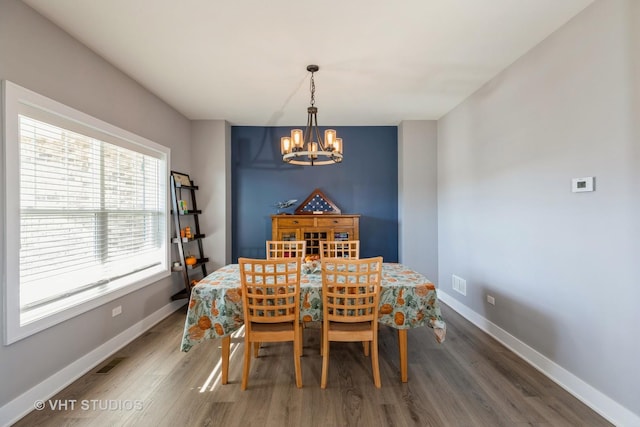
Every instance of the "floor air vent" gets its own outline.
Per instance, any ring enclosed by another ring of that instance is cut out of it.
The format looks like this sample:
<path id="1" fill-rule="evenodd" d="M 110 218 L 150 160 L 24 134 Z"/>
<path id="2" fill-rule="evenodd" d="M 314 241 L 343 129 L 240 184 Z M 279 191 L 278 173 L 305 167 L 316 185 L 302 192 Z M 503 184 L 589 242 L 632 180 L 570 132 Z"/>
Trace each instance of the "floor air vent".
<path id="1" fill-rule="evenodd" d="M 112 369 L 125 359 L 125 357 L 117 357 L 115 358 L 114 358 L 96 372 L 96 373 L 103 374 L 109 373 Z"/>

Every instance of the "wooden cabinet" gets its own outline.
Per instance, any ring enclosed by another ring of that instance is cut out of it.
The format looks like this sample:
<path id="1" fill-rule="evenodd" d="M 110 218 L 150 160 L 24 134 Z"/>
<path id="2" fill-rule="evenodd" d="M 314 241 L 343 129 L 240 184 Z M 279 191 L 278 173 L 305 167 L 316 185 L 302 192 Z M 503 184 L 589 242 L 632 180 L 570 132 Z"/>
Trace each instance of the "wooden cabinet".
<path id="1" fill-rule="evenodd" d="M 323 215 L 272 215 L 272 240 L 306 240 L 306 254 L 320 254 L 320 242 L 324 240 L 359 240 L 359 215 L 344 215 L 327 214 Z"/>

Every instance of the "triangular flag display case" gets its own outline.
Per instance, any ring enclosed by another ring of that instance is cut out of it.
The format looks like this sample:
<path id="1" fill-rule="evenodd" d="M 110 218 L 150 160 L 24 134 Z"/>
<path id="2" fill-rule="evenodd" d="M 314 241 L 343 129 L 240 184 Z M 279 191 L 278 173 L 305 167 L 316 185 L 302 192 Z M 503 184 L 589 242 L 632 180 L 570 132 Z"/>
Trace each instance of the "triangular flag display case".
<path id="1" fill-rule="evenodd" d="M 312 214 L 341 214 L 340 210 L 320 189 L 316 189 L 295 209 L 295 214 L 299 215 Z"/>

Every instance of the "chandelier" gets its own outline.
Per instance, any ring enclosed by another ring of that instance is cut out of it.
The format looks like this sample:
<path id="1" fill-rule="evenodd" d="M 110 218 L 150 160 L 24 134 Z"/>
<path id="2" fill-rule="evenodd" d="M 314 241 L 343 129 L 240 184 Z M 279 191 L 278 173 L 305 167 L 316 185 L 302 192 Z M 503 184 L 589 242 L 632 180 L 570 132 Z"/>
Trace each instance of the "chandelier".
<path id="1" fill-rule="evenodd" d="M 308 65 L 307 69 L 311 74 L 310 84 L 311 96 L 310 105 L 307 109 L 308 115 L 306 128 L 304 132 L 300 129 L 293 129 L 290 136 L 281 137 L 281 151 L 283 162 L 298 165 L 327 165 L 342 162 L 343 158 L 342 151 L 342 139 L 337 137 L 336 131 L 332 129 L 326 129 L 324 132 L 324 142 L 320 136 L 320 132 L 317 122 L 317 113 L 318 109 L 314 106 L 315 102 L 315 92 L 314 73 L 319 70 L 319 65 Z"/>

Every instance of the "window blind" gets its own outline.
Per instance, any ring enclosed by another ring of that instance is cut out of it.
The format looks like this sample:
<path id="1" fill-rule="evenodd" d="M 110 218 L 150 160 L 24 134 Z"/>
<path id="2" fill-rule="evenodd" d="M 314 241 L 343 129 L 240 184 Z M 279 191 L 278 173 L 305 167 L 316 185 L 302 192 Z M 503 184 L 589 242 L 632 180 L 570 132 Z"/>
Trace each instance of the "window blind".
<path id="1" fill-rule="evenodd" d="M 163 256 L 166 225 L 165 209 L 166 205 L 163 177 L 164 161 L 156 157 L 24 115 L 19 115 L 20 161 L 20 306 L 23 311 L 97 287 L 106 285 L 112 281 L 158 265 Z"/>

